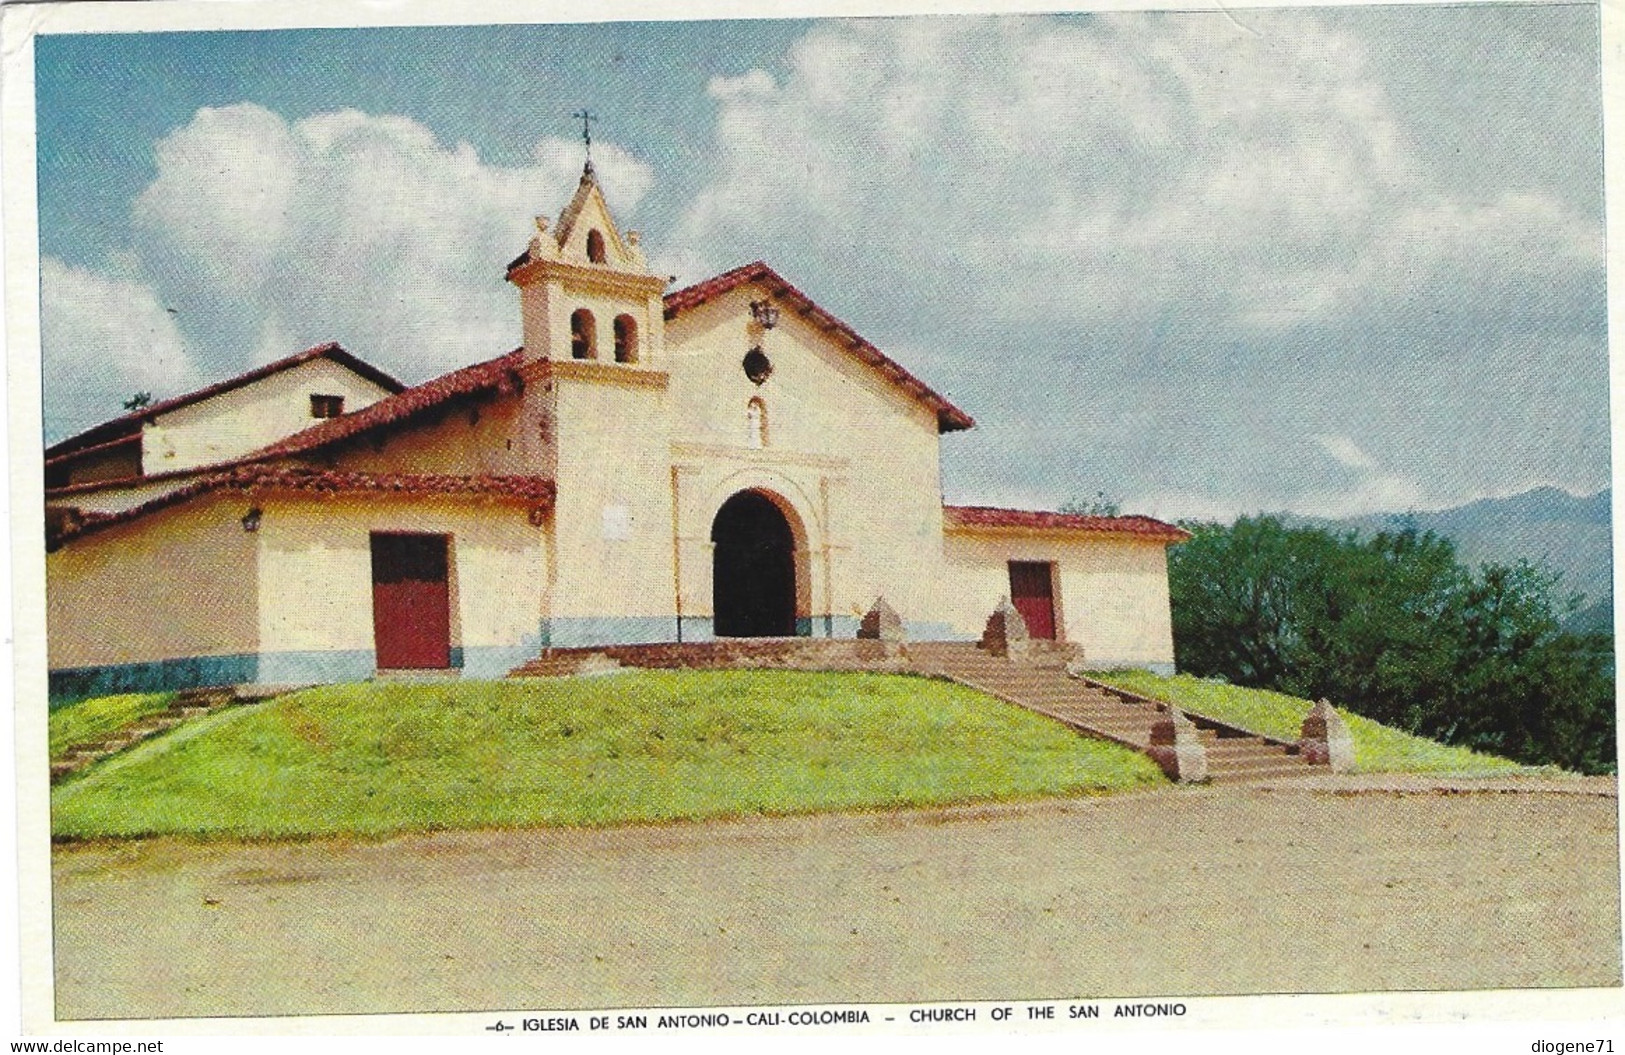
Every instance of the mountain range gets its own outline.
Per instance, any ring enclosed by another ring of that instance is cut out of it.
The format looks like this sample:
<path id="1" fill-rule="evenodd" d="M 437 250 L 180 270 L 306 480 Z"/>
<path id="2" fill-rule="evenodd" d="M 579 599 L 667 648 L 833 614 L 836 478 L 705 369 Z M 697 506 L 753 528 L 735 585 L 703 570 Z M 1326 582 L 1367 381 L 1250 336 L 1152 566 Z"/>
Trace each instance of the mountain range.
<path id="1" fill-rule="evenodd" d="M 1511 563 L 1522 559 L 1560 573 L 1559 593 L 1584 595 L 1579 608 L 1565 621 L 1570 629 L 1582 631 L 1612 631 L 1612 563 L 1611 490 L 1604 490 L 1590 496 L 1577 496 L 1554 487 L 1543 487 L 1508 497 L 1482 499 L 1457 507 L 1438 511 L 1374 514 L 1336 520 L 1291 516 L 1281 518 L 1295 524 L 1352 530 L 1365 534 L 1412 525 L 1453 540 L 1464 563 Z"/>

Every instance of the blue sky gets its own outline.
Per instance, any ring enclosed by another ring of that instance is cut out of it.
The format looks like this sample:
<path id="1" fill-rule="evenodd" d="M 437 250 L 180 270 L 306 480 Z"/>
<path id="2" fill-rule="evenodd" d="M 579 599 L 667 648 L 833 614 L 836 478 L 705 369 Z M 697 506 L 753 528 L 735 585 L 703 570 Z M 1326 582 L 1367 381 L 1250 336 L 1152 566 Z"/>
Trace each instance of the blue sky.
<path id="1" fill-rule="evenodd" d="M 1104 491 L 1131 509 L 1177 518 L 1276 509 L 1328 515 L 1443 506 L 1546 484 L 1587 492 L 1607 485 L 1609 472 L 1597 12 L 1593 6 L 1367 8 L 1028 18 L 929 18 L 46 36 L 36 45 L 46 433 L 56 439 L 110 415 L 137 388 L 165 396 L 331 338 L 413 382 L 517 344 L 518 307 L 500 269 L 525 243 L 534 213 L 556 214 L 581 166 L 575 108 L 596 111 L 595 158 L 622 226 L 641 228 L 655 265 L 685 283 L 761 257 L 977 418 L 977 430 L 944 438 L 944 487 L 950 500 L 1046 506 Z"/>

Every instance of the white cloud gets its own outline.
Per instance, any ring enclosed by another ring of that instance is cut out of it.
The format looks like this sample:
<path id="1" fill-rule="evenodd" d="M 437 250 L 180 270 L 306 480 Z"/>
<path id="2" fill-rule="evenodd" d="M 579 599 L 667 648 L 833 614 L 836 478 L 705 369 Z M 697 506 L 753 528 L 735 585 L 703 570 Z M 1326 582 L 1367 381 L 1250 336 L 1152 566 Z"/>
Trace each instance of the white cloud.
<path id="1" fill-rule="evenodd" d="M 409 118 L 348 110 L 317 114 L 292 123 L 261 107 L 247 103 L 202 110 L 156 145 L 158 176 L 135 201 L 134 216 L 144 268 L 156 287 L 184 306 L 186 329 L 219 375 L 331 339 L 411 380 L 502 353 L 519 341 L 517 295 L 502 279 L 501 267 L 528 242 L 533 214 L 556 212 L 580 175 L 580 145 L 566 140 L 543 140 L 527 166 L 503 167 L 485 164 L 468 144 L 443 145 L 425 126 Z M 649 168 L 612 144 L 597 144 L 594 163 L 619 219 L 626 221 L 652 181 Z"/>
<path id="2" fill-rule="evenodd" d="M 1107 16 L 1068 20 L 910 19 L 821 24 L 797 44 L 780 81 L 760 70 L 710 83 L 717 108 L 718 177 L 692 202 L 674 241 L 710 253 L 696 271 L 719 268 L 782 246 L 848 280 L 919 289 L 922 303 L 951 298 L 1000 319 L 1045 315 L 1095 322 L 1179 306 L 1179 311 L 1262 331 L 1366 311 L 1428 278 L 1469 275 L 1601 265 L 1601 234 L 1551 199 L 1528 193 L 1461 201 L 1432 183 L 1358 40 L 1310 16 L 1281 14 L 1265 33 L 1246 33 L 1223 17 Z"/>
<path id="3" fill-rule="evenodd" d="M 1368 19 L 1330 12 L 1249 12 L 1249 32 L 1221 14 L 901 19 L 818 23 L 776 67 L 713 80 L 715 170 L 673 232 L 685 280 L 762 256 L 978 418 L 978 429 L 945 445 L 944 485 L 955 500 L 1048 503 L 1103 486 L 1133 508 L 1350 513 L 1462 500 L 1515 479 L 1594 477 L 1607 460 L 1559 441 L 1553 429 L 1596 431 L 1601 401 L 1579 399 L 1584 415 L 1546 414 L 1520 394 L 1596 384 L 1604 249 L 1600 217 L 1586 203 L 1598 178 L 1579 149 L 1540 174 L 1515 152 L 1488 150 L 1506 113 L 1538 113 L 1539 85 L 1464 61 L 1448 92 L 1417 93 L 1419 72 Z M 1460 84 L 1481 85 L 1489 97 L 1469 111 L 1454 104 Z M 1560 140 L 1584 114 L 1553 113 Z"/>
<path id="4" fill-rule="evenodd" d="M 1400 473 L 1389 471 L 1348 436 L 1335 434 L 1321 434 L 1311 437 L 1352 478 L 1352 482 L 1336 489 L 1302 495 L 1294 503 L 1294 510 L 1320 516 L 1347 517 L 1379 512 L 1404 512 L 1420 509 L 1426 501 L 1423 489 L 1416 481 Z"/>
<path id="5" fill-rule="evenodd" d="M 1291 511 L 1317 516 L 1343 518 L 1375 513 L 1399 513 L 1419 511 L 1425 508 L 1444 508 L 1448 503 L 1426 501 L 1423 490 L 1417 482 L 1397 474 L 1373 472 L 1362 476 L 1352 487 L 1324 492 L 1309 492 L 1294 498 L 1290 504 Z"/>
<path id="6" fill-rule="evenodd" d="M 1246 515 L 1258 511 L 1238 504 L 1229 496 L 1219 498 L 1209 495 L 1186 492 L 1150 492 L 1137 497 L 1128 513 L 1150 516 L 1169 521 L 1190 520 L 1221 522 L 1229 522 L 1242 515 Z"/>
<path id="7" fill-rule="evenodd" d="M 1376 462 L 1352 440 L 1348 436 L 1321 434 L 1313 437 L 1338 463 L 1350 469 L 1368 471 L 1376 468 Z"/>
<path id="8" fill-rule="evenodd" d="M 122 401 L 144 390 L 160 398 L 186 390 L 198 381 L 197 372 L 189 358 L 175 322 L 148 286 L 127 279 L 113 278 L 70 266 L 48 255 L 41 260 L 41 316 L 43 345 L 51 351 L 43 360 L 46 429 L 53 440 L 74 433 L 122 413 Z"/>

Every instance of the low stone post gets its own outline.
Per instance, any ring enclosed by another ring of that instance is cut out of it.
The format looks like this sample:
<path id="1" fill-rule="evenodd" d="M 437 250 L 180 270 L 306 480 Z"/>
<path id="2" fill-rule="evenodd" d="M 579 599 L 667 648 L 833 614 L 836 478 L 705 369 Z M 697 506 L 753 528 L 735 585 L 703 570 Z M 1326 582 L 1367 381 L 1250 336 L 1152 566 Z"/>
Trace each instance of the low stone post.
<path id="1" fill-rule="evenodd" d="M 1355 769 L 1352 738 L 1345 722 L 1327 700 L 1322 698 L 1311 709 L 1302 724 L 1298 746 L 1301 757 L 1311 765 L 1328 765 L 1333 773 L 1351 773 Z"/>
<path id="2" fill-rule="evenodd" d="M 1024 658 L 1030 653 L 1031 637 L 1025 619 L 1006 597 L 1001 597 L 1000 602 L 988 619 L 978 646 L 992 655 L 1011 658 Z"/>
<path id="3" fill-rule="evenodd" d="M 862 618 L 858 632 L 857 655 L 860 660 L 870 663 L 881 661 L 899 661 L 904 655 L 905 630 L 900 616 L 881 595 Z"/>
<path id="4" fill-rule="evenodd" d="M 902 643 L 906 638 L 902 621 L 899 615 L 888 603 L 883 596 L 879 596 L 862 620 L 857 635 L 859 639 L 879 640 L 885 642 Z"/>
<path id="5" fill-rule="evenodd" d="M 574 675 L 578 677 L 591 677 L 614 673 L 622 670 L 622 664 L 614 658 L 602 652 L 593 652 L 581 658 L 575 668 Z"/>
<path id="6" fill-rule="evenodd" d="M 1208 768 L 1206 754 L 1194 723 L 1170 703 L 1165 715 L 1152 725 L 1149 753 L 1169 779 L 1182 783 L 1196 783 L 1208 780 Z"/>

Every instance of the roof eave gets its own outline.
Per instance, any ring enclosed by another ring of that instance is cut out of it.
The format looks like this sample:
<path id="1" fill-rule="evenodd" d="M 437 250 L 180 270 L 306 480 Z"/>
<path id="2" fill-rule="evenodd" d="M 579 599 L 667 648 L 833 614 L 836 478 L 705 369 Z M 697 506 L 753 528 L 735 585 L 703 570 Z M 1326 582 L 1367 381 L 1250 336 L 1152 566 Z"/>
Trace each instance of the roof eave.
<path id="1" fill-rule="evenodd" d="M 1177 530 L 1166 533 L 1155 533 L 1095 528 L 1071 527 L 1040 527 L 1036 526 L 945 523 L 944 528 L 946 533 L 1010 536 L 1034 536 L 1068 538 L 1107 538 L 1151 544 L 1175 544 L 1188 540 L 1189 534 Z"/>
<path id="2" fill-rule="evenodd" d="M 1189 540 L 1191 533 L 1180 527 L 1146 516 L 1096 516 L 985 506 L 943 506 L 945 532 L 979 534 L 1110 537 L 1165 544 L 1173 544 Z"/>
<path id="3" fill-rule="evenodd" d="M 504 499 L 538 508 L 551 508 L 556 500 L 556 483 L 549 479 L 516 476 L 435 474 L 372 474 L 300 468 L 288 469 L 253 465 L 215 473 L 116 513 L 84 511 L 68 522 L 73 525 L 47 541 L 51 551 L 80 538 L 134 522 L 202 497 L 231 493 L 258 495 L 281 493 L 328 495 L 360 494 L 375 497 Z"/>

